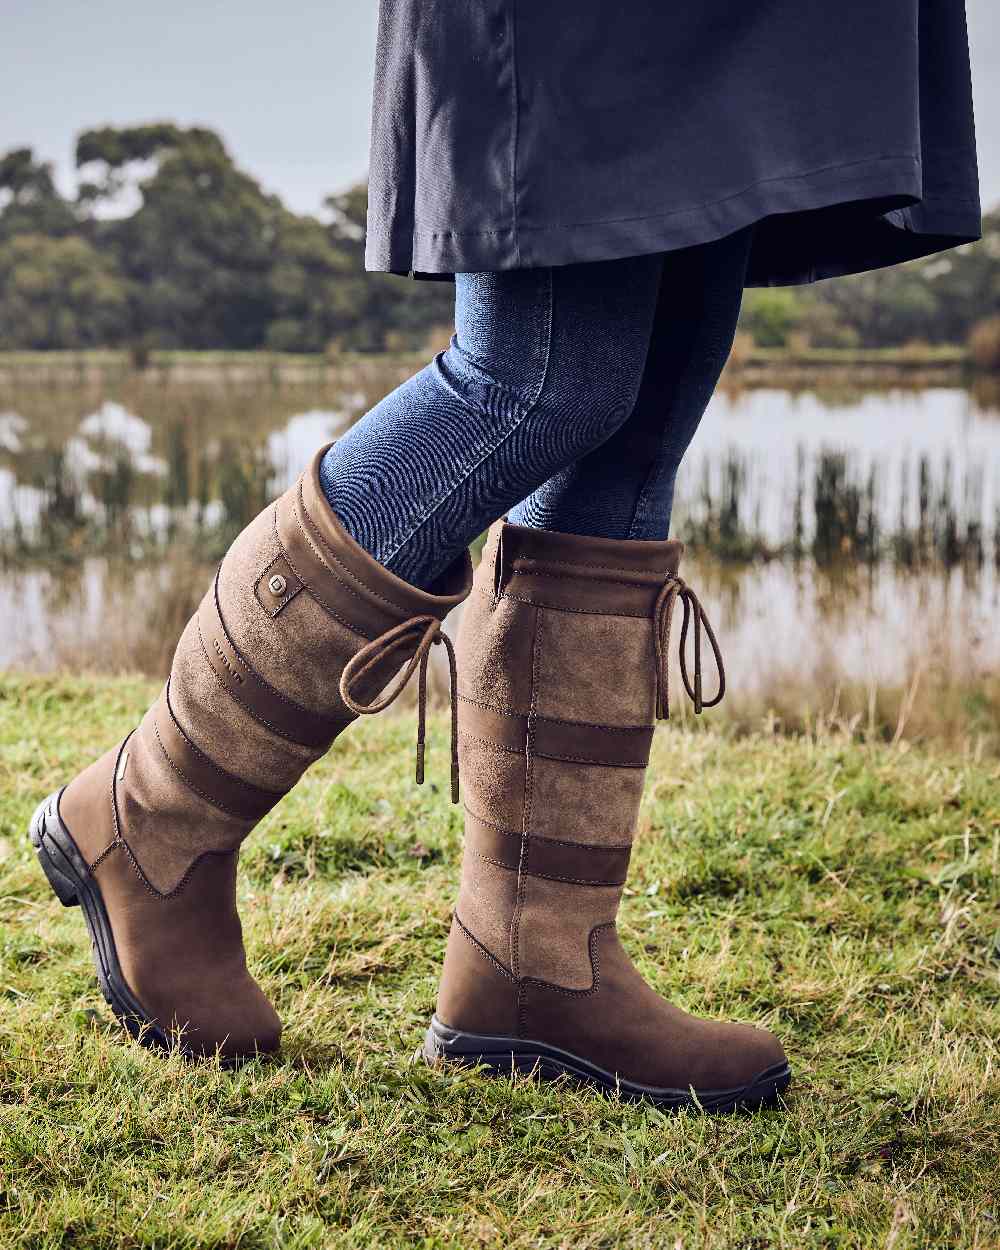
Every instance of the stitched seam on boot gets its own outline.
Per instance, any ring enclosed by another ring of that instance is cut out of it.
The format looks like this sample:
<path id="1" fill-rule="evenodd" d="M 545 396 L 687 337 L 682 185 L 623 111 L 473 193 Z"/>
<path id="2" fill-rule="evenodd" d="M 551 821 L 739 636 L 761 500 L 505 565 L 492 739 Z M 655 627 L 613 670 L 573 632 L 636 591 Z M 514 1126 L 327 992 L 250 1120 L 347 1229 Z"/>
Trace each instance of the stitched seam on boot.
<path id="1" fill-rule="evenodd" d="M 576 614 L 605 616 L 611 618 L 651 619 L 651 612 L 636 612 L 622 611 L 614 612 L 603 609 L 588 609 L 567 607 L 539 600 L 530 599 L 507 592 L 502 596 L 510 600 L 554 611 L 558 611 Z"/>
<path id="2" fill-rule="evenodd" d="M 134 871 L 148 892 L 159 901 L 169 901 L 181 893 L 200 864 L 205 860 L 211 858 L 224 858 L 235 855 L 237 851 L 203 851 L 191 862 L 178 882 L 167 892 L 160 891 L 149 881 L 131 847 L 125 839 L 121 838 L 119 844 L 126 854 Z"/>
<path id="3" fill-rule="evenodd" d="M 576 582 L 583 580 L 593 584 L 596 579 L 606 585 L 619 585 L 647 590 L 651 592 L 656 591 L 660 583 L 629 580 L 622 578 L 607 578 L 595 579 L 575 577 L 568 573 L 551 573 L 547 571 L 528 569 L 518 570 L 515 565 L 514 574 L 524 577 L 533 577 L 548 581 L 569 581 Z"/>
<path id="4" fill-rule="evenodd" d="M 89 867 L 89 872 L 92 876 L 101 863 L 118 847 L 124 844 L 117 832 L 112 841 L 97 857 Z"/>
<path id="5" fill-rule="evenodd" d="M 465 741 L 474 744 L 480 745 L 500 753 L 511 754 L 517 756 L 522 756 L 524 752 L 522 748 L 511 747 L 496 743 L 491 740 L 478 737 L 465 732 L 460 729 L 459 736 Z"/>
<path id="6" fill-rule="evenodd" d="M 288 551 L 281 545 L 281 549 L 285 559 L 305 590 L 323 610 L 351 633 L 367 641 L 371 641 L 375 636 L 353 624 L 326 601 L 311 582 L 296 565 Z M 303 527 L 297 513 L 293 520 L 320 560 L 343 589 L 363 603 L 364 601 L 358 593 L 345 583 L 335 570 L 331 569 L 318 551 Z M 281 544 L 277 523 L 277 510 L 275 510 L 274 527 L 276 539 Z"/>
<path id="7" fill-rule="evenodd" d="M 211 796 L 195 786 L 170 757 L 161 738 L 157 727 L 154 722 L 153 731 L 164 758 L 168 765 L 184 785 L 192 792 L 218 810 L 236 820 L 253 824 L 254 822 L 234 811 L 219 800 Z M 215 770 L 224 777 L 228 776 L 220 769 Z M 208 758 L 203 756 L 206 761 L 211 763 Z"/>
<path id="8" fill-rule="evenodd" d="M 411 608 L 403 606 L 380 593 L 372 587 L 359 575 L 340 559 L 329 545 L 314 521 L 305 505 L 301 482 L 297 490 L 303 514 L 315 532 L 315 538 L 329 554 L 330 558 L 338 568 L 332 568 L 303 526 L 301 517 L 296 513 L 296 519 L 306 538 L 317 555 L 349 593 L 364 603 L 363 597 L 345 581 L 344 576 L 339 570 L 343 570 L 377 599 L 404 617 L 408 617 L 413 614 Z M 354 632 L 360 632 L 355 628 Z"/>
<path id="9" fill-rule="evenodd" d="M 197 622 L 199 641 L 203 656 L 213 677 L 221 689 L 225 691 L 244 713 L 283 740 L 312 751 L 316 750 L 310 744 L 299 742 L 257 713 L 245 703 L 237 698 L 228 685 L 221 680 L 211 661 L 200 627 L 200 622 Z M 274 689 L 251 668 L 247 667 L 249 672 L 253 673 L 268 689 Z M 280 698 L 284 698 L 278 691 L 273 692 Z M 319 715 L 314 712 L 309 715 Z M 291 707 L 298 707 L 292 703 Z M 295 760 L 297 764 L 302 760 Z"/>
<path id="10" fill-rule="evenodd" d="M 526 879 L 523 870 L 526 858 L 532 808 L 533 773 L 534 717 L 536 711 L 541 631 L 538 627 L 538 613 L 536 608 L 532 625 L 532 662 L 529 707 L 525 743 L 525 765 L 524 798 L 522 810 L 522 831 L 514 912 L 511 919 L 511 931 L 510 935 L 512 972 L 519 977 L 519 950 L 520 920 L 524 902 Z"/>
<path id="11" fill-rule="evenodd" d="M 115 770 L 111 777 L 111 824 L 116 832 L 111 845 L 106 848 L 105 854 L 120 843 L 125 843 L 121 833 L 121 822 L 118 812 L 118 771 L 121 767 L 121 753 L 133 738 L 135 729 L 130 734 L 126 734 L 115 758 Z"/>
<path id="12" fill-rule="evenodd" d="M 283 792 L 269 791 L 225 770 L 213 760 L 193 741 L 180 723 L 170 703 L 170 679 L 168 678 L 165 690 L 165 703 L 167 712 L 176 728 L 188 746 L 201 761 L 206 764 L 226 783 L 233 783 L 244 788 L 252 798 L 272 799 L 276 801 L 283 797 Z M 167 761 L 190 789 L 211 804 L 237 819 L 244 820 L 250 819 L 240 815 L 224 805 L 223 802 L 203 793 L 192 784 L 181 769 L 171 758 L 161 738 L 154 718 L 153 723 L 154 733 Z"/>
<path id="13" fill-rule="evenodd" d="M 558 755 L 550 752 L 536 751 L 536 758 L 581 764 L 590 764 L 601 767 L 634 769 L 647 767 L 648 761 L 611 761 L 589 757 L 577 757 Z"/>
<path id="14" fill-rule="evenodd" d="M 574 720 L 550 716 L 539 717 L 548 723 L 573 726 L 582 726 L 623 733 L 641 731 L 649 731 L 652 727 L 650 723 L 629 725 L 612 725 L 596 722 Z M 494 705 L 459 693 L 459 701 L 511 718 L 522 719 L 526 715 L 501 705 Z"/>
<path id="15" fill-rule="evenodd" d="M 466 928 L 456 912 L 454 918 L 461 932 L 467 939 L 493 966 L 499 972 L 505 977 L 516 984 L 517 978 Z"/>
<path id="16" fill-rule="evenodd" d="M 535 758 L 612 768 L 646 768 L 649 761 L 611 761 L 590 757 L 575 757 L 556 754 L 537 750 L 534 754 Z M 519 756 L 523 753 L 521 749 L 507 746 L 460 731 L 460 736 L 464 741 L 481 746 L 494 751 Z"/>
<path id="17" fill-rule="evenodd" d="M 592 986 L 585 990 L 576 990 L 560 986 L 542 979 L 529 977 L 522 979 L 522 984 L 525 988 L 534 986 L 569 997 L 580 998 L 590 997 L 596 994 L 600 988 L 600 967 L 597 948 L 598 937 L 603 931 L 616 929 L 616 922 L 612 921 L 597 926 L 591 931 L 588 944 L 593 979 Z"/>
<path id="18" fill-rule="evenodd" d="M 607 566 L 580 561 L 564 561 L 538 557 L 526 556 L 515 557 L 514 570 L 517 571 L 517 559 L 524 559 L 531 560 L 540 565 L 568 568 L 580 568 L 620 574 L 626 577 L 630 575 L 634 577 L 641 576 L 637 571 L 615 566 Z M 661 575 L 651 571 L 648 576 L 655 578 Z M 530 576 L 533 570 L 521 570 Z M 640 584 L 630 580 L 629 584 Z"/>
<path id="19" fill-rule="evenodd" d="M 102 850 L 92 862 L 87 864 L 87 874 L 92 877 L 97 866 L 119 845 L 120 837 L 117 816 L 115 796 L 115 784 L 121 759 L 122 751 L 133 734 L 129 733 L 119 746 L 109 788 L 108 797 L 110 802 L 112 818 L 112 838 L 108 845 Z M 58 799 L 57 810 L 58 818 L 72 837 L 72 832 L 58 811 Z M 65 788 L 64 786 L 57 797 L 61 798 Z"/>
<path id="20" fill-rule="evenodd" d="M 617 887 L 624 884 L 625 878 L 615 881 L 579 878 L 543 873 L 524 868 L 525 875 L 535 878 L 583 886 L 604 887 Z M 474 849 L 470 848 L 475 856 L 482 861 L 511 872 L 518 870 L 512 868 L 501 860 L 486 855 Z"/>
<path id="21" fill-rule="evenodd" d="M 633 841 L 613 844 L 600 844 L 581 842 L 565 839 L 553 838 L 546 835 L 535 835 L 535 839 L 540 842 L 577 849 L 594 850 L 632 850 Z M 466 805 L 464 809 L 469 816 L 505 835 L 518 838 L 522 836 L 520 832 L 508 828 L 490 819 L 481 816 Z"/>

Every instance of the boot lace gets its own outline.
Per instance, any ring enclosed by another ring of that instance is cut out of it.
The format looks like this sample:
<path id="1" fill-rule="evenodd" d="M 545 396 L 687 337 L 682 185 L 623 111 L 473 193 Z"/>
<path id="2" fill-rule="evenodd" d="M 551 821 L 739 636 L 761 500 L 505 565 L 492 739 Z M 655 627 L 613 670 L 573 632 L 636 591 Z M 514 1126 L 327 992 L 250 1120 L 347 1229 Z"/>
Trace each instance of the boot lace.
<path id="1" fill-rule="evenodd" d="M 675 605 L 679 599 L 684 607 L 679 644 L 680 671 L 685 689 L 694 706 L 695 713 L 700 714 L 704 708 L 716 706 L 725 695 L 725 670 L 719 646 L 711 624 L 695 592 L 675 573 L 667 577 L 658 595 L 654 609 L 654 644 L 657 687 L 656 702 L 656 718 L 669 719 L 669 648 L 672 619 Z M 707 634 L 713 653 L 718 676 L 718 691 L 709 701 L 704 698 L 702 680 L 702 626 Z M 690 682 L 686 654 L 687 634 L 692 618 L 694 626 L 694 683 Z"/>
<path id="2" fill-rule="evenodd" d="M 350 659 L 343 669 L 339 686 L 341 697 L 348 709 L 359 715 L 375 714 L 385 709 L 397 699 L 416 671 L 419 675 L 417 696 L 418 720 L 415 775 L 417 784 L 423 784 L 426 734 L 427 670 L 431 645 L 443 643 L 448 657 L 451 716 L 451 802 L 458 803 L 459 795 L 457 674 L 454 646 L 436 616 L 424 615 L 411 618 L 392 628 L 367 644 Z M 368 703 L 359 702 L 352 693 L 375 666 L 399 651 L 412 645 L 415 635 L 418 639 L 416 649 L 394 685 Z"/>

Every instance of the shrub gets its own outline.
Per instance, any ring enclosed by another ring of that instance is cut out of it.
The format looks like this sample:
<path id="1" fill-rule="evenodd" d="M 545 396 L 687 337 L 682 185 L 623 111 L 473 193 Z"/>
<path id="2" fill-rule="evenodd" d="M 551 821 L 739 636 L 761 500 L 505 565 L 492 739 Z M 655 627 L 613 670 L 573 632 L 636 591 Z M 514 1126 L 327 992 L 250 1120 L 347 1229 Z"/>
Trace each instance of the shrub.
<path id="1" fill-rule="evenodd" d="M 1000 315 L 995 315 L 980 321 L 974 325 L 969 337 L 969 349 L 971 358 L 976 368 L 984 371 L 1000 373 Z"/>

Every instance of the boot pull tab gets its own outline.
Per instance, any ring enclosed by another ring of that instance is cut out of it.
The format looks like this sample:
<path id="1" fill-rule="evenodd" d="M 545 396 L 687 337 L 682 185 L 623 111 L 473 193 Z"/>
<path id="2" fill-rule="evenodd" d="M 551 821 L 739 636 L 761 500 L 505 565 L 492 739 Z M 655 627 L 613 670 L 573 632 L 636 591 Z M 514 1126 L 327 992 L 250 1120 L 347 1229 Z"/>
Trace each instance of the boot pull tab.
<path id="1" fill-rule="evenodd" d="M 679 598 L 684 606 L 679 645 L 679 655 L 681 674 L 685 690 L 692 702 L 696 714 L 700 714 L 704 708 L 716 706 L 725 695 L 725 673 L 723 659 L 713 628 L 695 592 L 676 574 L 670 574 L 664 582 L 655 602 L 653 618 L 656 679 L 656 719 L 669 719 L 669 648 L 672 619 L 675 604 Z M 711 700 L 705 700 L 703 694 L 702 665 L 702 626 L 707 634 L 718 673 L 718 690 Z M 686 645 L 688 631 L 692 618 L 694 623 L 694 681 L 692 686 L 687 666 Z"/>

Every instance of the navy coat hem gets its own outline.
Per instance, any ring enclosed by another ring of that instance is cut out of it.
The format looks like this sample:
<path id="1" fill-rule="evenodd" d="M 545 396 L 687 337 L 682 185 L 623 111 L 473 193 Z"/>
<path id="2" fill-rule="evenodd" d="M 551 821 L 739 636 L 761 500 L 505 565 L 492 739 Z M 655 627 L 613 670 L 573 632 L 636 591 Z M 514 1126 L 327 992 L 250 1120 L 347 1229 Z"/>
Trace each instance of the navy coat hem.
<path id="1" fill-rule="evenodd" d="M 448 281 L 456 272 L 495 271 L 598 261 L 673 250 L 712 241 L 757 223 L 747 278 L 747 286 L 797 285 L 899 263 L 979 239 L 982 228 L 978 200 L 957 198 L 944 187 L 940 195 L 926 194 L 919 159 L 909 153 L 848 162 L 784 177 L 770 177 L 706 204 L 677 207 L 651 216 L 572 223 L 498 222 L 494 228 L 466 233 L 417 226 L 411 231 L 381 232 L 370 218 L 365 257 L 366 270 Z M 953 154 L 955 174 L 976 157 L 974 151 Z"/>

